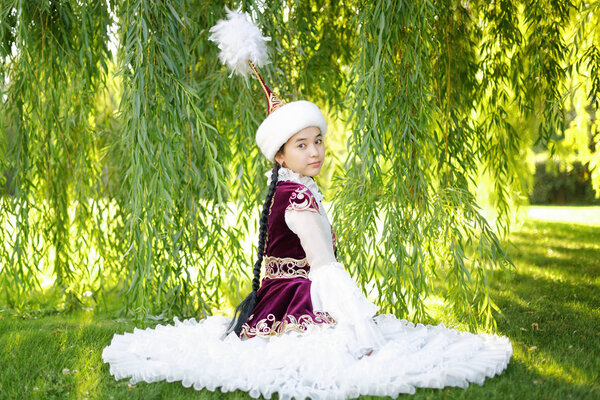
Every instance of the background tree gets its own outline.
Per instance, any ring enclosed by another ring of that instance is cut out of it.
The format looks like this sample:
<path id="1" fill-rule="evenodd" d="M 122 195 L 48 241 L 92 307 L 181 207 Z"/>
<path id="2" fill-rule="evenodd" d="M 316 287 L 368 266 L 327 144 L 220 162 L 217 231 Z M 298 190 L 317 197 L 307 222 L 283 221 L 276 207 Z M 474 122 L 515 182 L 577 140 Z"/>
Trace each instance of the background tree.
<path id="1" fill-rule="evenodd" d="M 269 168 L 254 144 L 254 134 L 266 111 L 257 81 L 233 79 L 218 60 L 216 47 L 208 41 L 208 29 L 225 14 L 222 1 L 30 1 L 4 0 L 0 9 L 0 131 L 1 209 L 0 303 L 21 312 L 38 308 L 65 309 L 81 304 L 104 308 L 118 307 L 139 317 L 204 314 L 238 301 L 254 259 L 258 206 L 266 188 L 264 174 Z M 424 321 L 436 300 L 462 321 L 492 325 L 494 304 L 487 289 L 494 270 L 511 264 L 498 239 L 508 232 L 512 207 L 527 190 L 531 168 L 526 161 L 535 144 L 583 157 L 593 171 L 596 188 L 600 183 L 596 117 L 600 89 L 599 2 L 543 1 L 456 2 L 452 1 L 280 1 L 227 3 L 250 13 L 272 42 L 272 64 L 261 72 L 285 101 L 308 98 L 326 110 L 331 128 L 328 137 L 329 157 L 320 181 L 331 203 L 341 259 L 381 309 Z M 489 180 L 497 216 L 490 226 L 479 206 L 480 181 Z"/>

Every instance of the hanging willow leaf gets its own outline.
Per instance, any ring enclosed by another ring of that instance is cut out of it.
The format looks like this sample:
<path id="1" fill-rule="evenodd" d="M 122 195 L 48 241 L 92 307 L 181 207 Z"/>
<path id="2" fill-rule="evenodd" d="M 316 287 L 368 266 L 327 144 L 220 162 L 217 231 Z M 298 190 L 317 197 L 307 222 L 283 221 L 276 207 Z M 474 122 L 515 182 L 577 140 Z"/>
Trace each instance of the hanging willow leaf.
<path id="1" fill-rule="evenodd" d="M 21 312 L 38 308 L 68 309 L 86 301 L 82 293 L 93 292 L 97 307 L 122 310 L 140 317 L 205 314 L 234 305 L 246 294 L 250 269 L 256 254 L 257 217 L 266 189 L 264 173 L 270 168 L 254 144 L 255 131 L 265 115 L 265 106 L 257 80 L 238 80 L 221 66 L 207 30 L 226 14 L 221 1 L 80 1 L 72 0 L 28 2 L 5 0 L 0 6 L 0 304 Z M 595 187 L 600 188 L 599 124 L 589 116 L 600 97 L 600 2 L 562 1 L 493 2 L 407 1 L 241 1 L 227 6 L 249 12 L 272 42 L 272 63 L 261 72 L 283 100 L 309 99 L 319 104 L 328 116 L 328 160 L 318 181 L 331 203 L 340 257 L 360 285 L 385 311 L 420 320 L 428 319 L 427 298 L 442 297 L 445 306 L 468 324 L 493 326 L 496 306 L 488 291 L 494 271 L 512 265 L 499 240 L 508 233 L 513 207 L 527 187 L 531 170 L 526 158 L 534 146 L 548 146 L 558 153 L 575 150 L 590 166 Z M 484 218 L 478 199 L 480 180 L 490 180 L 497 217 L 493 223 Z"/>

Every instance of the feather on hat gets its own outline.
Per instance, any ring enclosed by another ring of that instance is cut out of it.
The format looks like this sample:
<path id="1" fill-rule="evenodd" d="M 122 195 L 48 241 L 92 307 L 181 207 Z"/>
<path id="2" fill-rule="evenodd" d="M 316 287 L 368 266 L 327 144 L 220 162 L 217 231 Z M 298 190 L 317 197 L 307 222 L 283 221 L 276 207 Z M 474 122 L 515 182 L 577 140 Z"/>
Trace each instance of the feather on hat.
<path id="1" fill-rule="evenodd" d="M 264 156 L 274 162 L 275 153 L 286 143 L 289 138 L 299 131 L 310 126 L 318 126 L 324 138 L 327 128 L 325 119 L 319 108 L 313 103 L 303 100 L 287 103 L 278 98 L 266 84 L 258 72 L 255 66 L 261 67 L 269 63 L 268 51 L 266 44 L 272 38 L 263 36 L 260 30 L 251 20 L 248 14 L 226 9 L 227 18 L 219 21 L 210 29 L 211 35 L 209 39 L 217 44 L 220 51 L 219 58 L 232 72 L 230 76 L 235 73 L 246 77 L 251 70 L 256 75 L 267 98 L 267 116 L 256 131 L 256 142 Z"/>

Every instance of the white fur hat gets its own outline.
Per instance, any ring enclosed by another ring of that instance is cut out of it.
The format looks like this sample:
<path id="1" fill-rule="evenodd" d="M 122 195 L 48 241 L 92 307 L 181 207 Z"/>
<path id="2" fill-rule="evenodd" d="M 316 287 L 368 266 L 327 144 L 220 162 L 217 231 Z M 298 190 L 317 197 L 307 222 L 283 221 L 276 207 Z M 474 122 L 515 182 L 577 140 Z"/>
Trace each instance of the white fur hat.
<path id="1" fill-rule="evenodd" d="M 266 44 L 270 37 L 263 37 L 258 27 L 252 22 L 247 14 L 227 9 L 227 19 L 221 20 L 210 29 L 211 35 L 209 39 L 217 43 L 220 50 L 219 57 L 232 71 L 246 77 L 251 70 L 257 76 L 267 98 L 267 116 L 258 129 L 256 135 L 256 142 L 261 151 L 266 158 L 273 161 L 276 153 L 282 145 L 286 143 L 289 138 L 302 129 L 312 126 L 318 127 L 324 137 L 327 129 L 325 119 L 319 108 L 313 103 L 303 100 L 286 103 L 277 97 L 266 84 L 256 69 L 255 65 L 260 67 L 269 63 Z"/>
<path id="2" fill-rule="evenodd" d="M 278 108 L 269 114 L 259 127 L 256 134 L 256 143 L 265 157 L 273 162 L 276 153 L 294 134 L 303 129 L 312 126 L 319 128 L 324 138 L 327 128 L 325 119 L 321 111 L 314 103 L 303 100 L 288 103 Z"/>

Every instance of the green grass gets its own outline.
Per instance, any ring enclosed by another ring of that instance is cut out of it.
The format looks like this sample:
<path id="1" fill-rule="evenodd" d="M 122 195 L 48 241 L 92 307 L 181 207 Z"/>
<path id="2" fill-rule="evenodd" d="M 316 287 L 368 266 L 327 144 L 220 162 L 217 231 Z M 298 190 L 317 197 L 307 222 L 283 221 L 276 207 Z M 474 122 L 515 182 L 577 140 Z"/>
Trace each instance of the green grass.
<path id="1" fill-rule="evenodd" d="M 516 270 L 495 274 L 492 289 L 503 314 L 498 317 L 498 333 L 509 336 L 513 344 L 514 355 L 508 368 L 502 375 L 486 381 L 483 386 L 472 385 L 467 389 L 448 388 L 441 390 L 418 389 L 416 395 L 405 398 L 417 399 L 600 399 L 600 289 L 600 223 L 600 208 L 563 208 L 554 213 L 548 208 L 531 208 L 528 219 L 512 233 L 509 251 L 516 265 Z M 114 334 L 133 330 L 133 322 L 126 320 L 116 321 L 107 316 L 86 312 L 49 316 L 33 319 L 20 319 L 0 313 L 0 399 L 64 399 L 189 399 L 248 399 L 248 394 L 241 392 L 225 394 L 183 388 L 179 383 L 129 384 L 124 380 L 117 382 L 109 375 L 108 368 L 101 360 L 101 353 Z M 573 215 L 574 221 L 592 221 L 588 224 L 559 222 L 565 215 Z"/>

